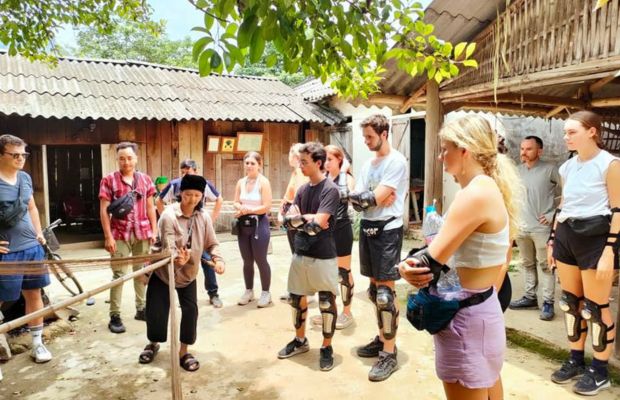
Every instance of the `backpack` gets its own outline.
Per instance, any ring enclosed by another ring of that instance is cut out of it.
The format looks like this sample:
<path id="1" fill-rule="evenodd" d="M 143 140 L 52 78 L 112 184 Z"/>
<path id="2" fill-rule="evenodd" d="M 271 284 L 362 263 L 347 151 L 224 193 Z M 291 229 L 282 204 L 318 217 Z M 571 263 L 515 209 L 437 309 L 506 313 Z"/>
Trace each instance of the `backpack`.
<path id="1" fill-rule="evenodd" d="M 139 178 L 138 172 L 135 172 L 132 186 L 132 190 L 124 195 L 114 200 L 108 205 L 107 210 L 108 214 L 111 214 L 113 218 L 118 219 L 123 219 L 132 211 L 134 207 L 135 197 L 140 195 L 139 194 L 136 189 L 136 183 Z"/>

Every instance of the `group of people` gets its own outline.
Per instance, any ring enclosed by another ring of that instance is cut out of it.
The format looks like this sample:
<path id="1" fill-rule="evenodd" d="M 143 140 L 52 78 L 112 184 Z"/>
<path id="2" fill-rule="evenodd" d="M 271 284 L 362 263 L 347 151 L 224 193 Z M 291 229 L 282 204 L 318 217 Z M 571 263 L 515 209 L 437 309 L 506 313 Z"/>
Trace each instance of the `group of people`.
<path id="1" fill-rule="evenodd" d="M 373 154 L 354 179 L 344 150 L 314 142 L 293 145 L 288 158 L 294 170 L 280 206 L 279 220 L 286 229 L 292 254 L 285 299 L 292 308 L 295 337 L 278 352 L 278 358 L 285 359 L 310 350 L 305 328 L 309 301 L 317 292 L 320 315 L 311 320 L 323 329 L 318 367 L 325 372 L 334 368 L 333 339 L 336 329 L 345 329 L 354 322 L 351 306 L 355 286 L 351 266 L 353 227 L 349 206 L 361 213 L 359 240 L 360 273 L 369 279 L 367 294 L 375 309 L 378 331 L 373 340 L 357 349 L 357 356 L 378 358 L 367 375 L 371 381 L 383 381 L 398 369 L 396 340 L 400 313 L 394 283 L 402 277 L 416 288 L 426 288 L 442 302 L 456 300 L 460 305 L 445 327 L 434 334 L 436 370 L 448 399 L 499 399 L 504 397 L 500 375 L 506 347 L 505 325 L 500 300 L 506 286 L 505 274 L 515 239 L 525 268 L 525 295 L 509 304 L 511 309 L 537 308 L 537 265 L 543 274 L 543 302 L 540 319 L 553 320 L 555 271 L 559 273 L 562 295 L 559 304 L 565 316 L 571 356 L 550 378 L 558 384 L 576 380 L 573 391 L 590 396 L 610 386 L 607 365 L 616 333 L 608 303 L 614 270 L 618 265 L 620 218 L 620 160 L 603 149 L 600 117 L 588 110 L 572 114 L 564 125 L 566 147 L 577 154 L 558 169 L 540 160 L 543 144 L 540 138 L 528 135 L 521 144 L 522 165 L 518 169 L 498 148 L 498 136 L 486 119 L 471 115 L 445 124 L 440 131 L 441 149 L 439 159 L 461 187 L 432 243 L 401 260 L 404 206 L 408 189 L 408 160 L 389 144 L 390 121 L 382 115 L 373 115 L 362 121 L 364 143 Z M 175 277 L 169 277 L 165 269 L 158 270 L 143 281 L 135 280 L 136 319 L 146 321 L 148 343 L 138 358 L 141 363 L 152 362 L 166 336 L 169 309 L 168 286 L 174 283 L 182 309 L 179 362 L 188 372 L 197 370 L 200 364 L 187 348 L 195 342 L 198 312 L 196 278 L 201 265 L 211 305 L 221 307 L 215 275 L 226 269 L 213 226 L 221 209 L 222 197 L 210 182 L 196 174 L 197 166 L 191 159 L 181 162 L 181 177 L 170 182 L 160 177 L 157 190 L 150 177 L 137 171 L 137 145 L 126 142 L 117 145 L 118 170 L 102 178 L 99 197 L 106 249 L 113 258 L 147 254 L 159 237 L 162 247 L 174 251 Z M 254 263 L 259 270 L 262 291 L 256 305 L 261 308 L 271 305 L 271 269 L 267 258 L 272 191 L 269 180 L 261 173 L 262 157 L 256 152 L 248 152 L 243 159 L 246 176 L 236 182 L 233 225 L 242 258 L 245 289 L 237 304 L 246 305 L 254 300 Z M 21 171 L 27 154 L 22 140 L 9 135 L 0 136 L 0 202 L 18 201 L 28 205 L 16 228 L 0 220 L 0 250 L 2 260 L 42 260 L 41 229 L 28 175 Z M 0 301 L 12 300 L 23 291 L 28 313 L 40 308 L 40 288 L 50 284 L 46 274 L 34 279 L 0 279 Z M 116 334 L 126 331 L 120 316 L 121 284 L 110 291 L 110 330 Z M 456 269 L 461 289 L 449 299 L 436 290 L 436 283 L 449 267 Z M 33 357 L 39 363 L 52 358 L 41 341 L 42 320 L 32 321 Z M 592 336 L 594 356 L 591 366 L 585 366 L 584 349 L 587 333 Z M 124 197 L 132 198 L 130 213 L 118 216 L 115 204 Z M 129 267 L 114 266 L 113 278 L 123 276 Z M 205 201 L 216 202 L 212 212 L 206 212 Z M 335 297 L 341 294 L 342 313 Z"/>

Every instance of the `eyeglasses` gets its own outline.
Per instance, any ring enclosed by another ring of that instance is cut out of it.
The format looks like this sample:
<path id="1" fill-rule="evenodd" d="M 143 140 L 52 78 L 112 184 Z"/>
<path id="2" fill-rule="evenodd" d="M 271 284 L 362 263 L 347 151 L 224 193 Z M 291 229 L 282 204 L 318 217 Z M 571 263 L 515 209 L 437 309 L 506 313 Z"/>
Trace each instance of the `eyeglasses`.
<path id="1" fill-rule="evenodd" d="M 9 155 L 14 159 L 16 160 L 21 157 L 25 160 L 26 159 L 29 157 L 30 153 L 24 152 L 26 153 L 16 153 L 4 152 L 4 154 L 8 154 Z"/>

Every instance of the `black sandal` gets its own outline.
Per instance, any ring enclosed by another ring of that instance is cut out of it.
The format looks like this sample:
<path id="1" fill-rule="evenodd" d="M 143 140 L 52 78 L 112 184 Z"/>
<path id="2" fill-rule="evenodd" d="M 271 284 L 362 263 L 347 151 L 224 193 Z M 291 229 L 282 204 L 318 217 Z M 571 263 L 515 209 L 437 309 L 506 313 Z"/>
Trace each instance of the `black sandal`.
<path id="1" fill-rule="evenodd" d="M 142 353 L 140 354 L 139 359 L 139 363 L 143 364 L 147 364 L 152 362 L 158 352 L 160 347 L 158 343 L 152 344 L 154 343 L 148 343 L 150 344 L 146 345 Z"/>
<path id="2" fill-rule="evenodd" d="M 200 365 L 200 364 L 196 358 L 190 353 L 187 353 L 181 357 L 180 360 L 180 366 L 185 370 L 189 372 L 193 372 L 199 369 Z"/>

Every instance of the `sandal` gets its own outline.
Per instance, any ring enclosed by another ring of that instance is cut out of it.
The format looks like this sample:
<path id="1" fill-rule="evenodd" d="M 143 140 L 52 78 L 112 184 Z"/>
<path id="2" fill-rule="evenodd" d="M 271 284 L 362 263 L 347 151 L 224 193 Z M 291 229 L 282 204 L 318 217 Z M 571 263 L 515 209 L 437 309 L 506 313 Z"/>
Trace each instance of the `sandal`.
<path id="1" fill-rule="evenodd" d="M 160 347 L 158 343 L 152 344 L 154 343 L 148 343 L 150 344 L 146 345 L 142 353 L 140 354 L 139 359 L 139 363 L 143 364 L 147 364 L 152 362 L 158 352 Z"/>
<path id="2" fill-rule="evenodd" d="M 181 357 L 180 362 L 180 366 L 185 370 L 189 372 L 193 372 L 199 369 L 200 365 L 200 364 L 196 358 L 190 353 L 187 353 Z"/>

